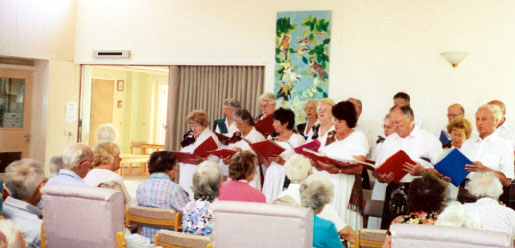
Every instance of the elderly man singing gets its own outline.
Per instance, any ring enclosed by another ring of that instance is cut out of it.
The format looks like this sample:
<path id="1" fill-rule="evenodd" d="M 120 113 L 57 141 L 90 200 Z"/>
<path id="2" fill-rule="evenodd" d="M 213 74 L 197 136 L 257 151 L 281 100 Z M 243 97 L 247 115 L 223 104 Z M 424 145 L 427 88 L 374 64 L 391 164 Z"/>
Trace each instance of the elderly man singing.
<path id="1" fill-rule="evenodd" d="M 27 243 L 27 247 L 40 247 L 41 239 L 41 226 L 42 222 L 41 218 L 42 212 L 37 206 L 42 196 L 40 190 L 44 186 L 46 179 L 44 175 L 43 165 L 38 161 L 31 159 L 25 159 L 13 162 L 6 168 L 6 186 L 9 190 L 11 194 L 4 202 L 4 217 L 13 221 L 22 233 Z"/>
<path id="2" fill-rule="evenodd" d="M 390 119 L 395 129 L 395 133 L 388 136 L 384 142 L 382 148 L 378 153 L 376 159 L 376 165 L 379 166 L 391 156 L 400 150 L 404 150 L 415 163 L 415 164 L 404 163 L 404 168 L 409 174 L 403 177 L 398 185 L 390 182 L 393 180 L 393 174 L 374 174 L 379 182 L 389 183 L 386 189 L 385 202 L 381 225 L 381 229 L 387 229 L 393 219 L 399 215 L 407 214 L 409 210 L 407 204 L 407 191 L 412 180 L 427 171 L 438 174 L 429 161 L 433 163 L 440 158 L 443 151 L 440 143 L 436 137 L 430 133 L 422 129 L 414 124 L 414 114 L 412 109 L 408 106 L 394 106 L 390 111 Z M 397 202 L 395 204 L 390 204 L 391 199 Z"/>

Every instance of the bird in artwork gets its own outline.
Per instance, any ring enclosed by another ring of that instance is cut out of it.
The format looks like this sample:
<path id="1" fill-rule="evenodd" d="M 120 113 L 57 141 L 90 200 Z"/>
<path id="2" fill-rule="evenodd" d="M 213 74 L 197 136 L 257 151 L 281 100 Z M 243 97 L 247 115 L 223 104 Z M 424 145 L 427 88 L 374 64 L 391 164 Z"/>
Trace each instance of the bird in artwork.
<path id="1" fill-rule="evenodd" d="M 286 62 L 282 64 L 282 69 L 281 71 L 282 75 L 281 80 L 290 83 L 295 81 L 299 81 L 300 78 L 291 67 L 291 63 L 290 62 Z"/>
<path id="2" fill-rule="evenodd" d="M 307 46 L 309 45 L 309 41 L 310 41 L 309 37 L 306 37 L 300 41 L 296 44 L 297 47 L 302 46 Z"/>
<path id="3" fill-rule="evenodd" d="M 288 52 L 290 43 L 290 39 L 291 39 L 290 35 L 286 34 L 284 34 L 281 40 L 281 42 L 279 46 L 279 50 L 284 53 L 284 59 L 287 60 Z"/>
<path id="4" fill-rule="evenodd" d="M 314 75 L 316 73 L 322 81 L 325 81 L 327 78 L 327 73 L 322 66 L 319 63 L 318 64 L 312 56 L 309 60 L 310 62 L 310 68 Z"/>
<path id="5" fill-rule="evenodd" d="M 288 101 L 290 96 L 291 96 L 291 91 L 293 87 L 292 87 L 291 83 L 287 82 L 288 83 L 282 82 L 282 84 L 277 93 L 277 97 L 275 98 L 280 99 L 281 97 L 285 100 L 283 101 Z"/>
<path id="6" fill-rule="evenodd" d="M 300 56 L 298 57 L 302 57 L 307 51 L 313 50 L 308 46 L 302 46 L 297 48 L 297 54 Z"/>

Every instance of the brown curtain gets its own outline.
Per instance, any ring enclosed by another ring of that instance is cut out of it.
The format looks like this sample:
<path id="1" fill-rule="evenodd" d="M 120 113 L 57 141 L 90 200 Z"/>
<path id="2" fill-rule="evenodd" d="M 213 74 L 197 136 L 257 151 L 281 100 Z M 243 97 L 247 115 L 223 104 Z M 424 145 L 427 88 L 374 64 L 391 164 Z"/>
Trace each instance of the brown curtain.
<path id="1" fill-rule="evenodd" d="M 179 150 L 183 134 L 189 129 L 186 117 L 192 110 L 198 109 L 202 109 L 206 111 L 210 120 L 209 128 L 211 128 L 215 119 L 223 118 L 223 100 L 227 98 L 234 98 L 240 101 L 243 109 L 248 109 L 254 117 L 260 112 L 258 101 L 258 97 L 263 93 L 264 85 L 264 66 L 171 66 L 169 76 L 169 86 L 168 111 L 166 137 L 166 150 Z"/>

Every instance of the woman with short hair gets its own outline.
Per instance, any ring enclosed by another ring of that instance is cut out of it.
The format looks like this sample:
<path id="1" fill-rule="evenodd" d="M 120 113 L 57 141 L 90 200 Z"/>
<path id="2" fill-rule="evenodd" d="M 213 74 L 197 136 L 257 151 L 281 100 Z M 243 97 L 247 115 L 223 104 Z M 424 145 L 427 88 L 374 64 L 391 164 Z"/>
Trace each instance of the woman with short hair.
<path id="1" fill-rule="evenodd" d="M 233 155 L 229 164 L 229 180 L 223 183 L 220 188 L 219 200 L 238 201 L 266 203 L 266 199 L 262 192 L 249 185 L 255 175 L 257 160 L 256 155 L 250 151 L 242 151 Z"/>
<path id="2" fill-rule="evenodd" d="M 313 135 L 313 127 L 318 124 L 317 121 L 317 114 L 316 110 L 318 102 L 318 100 L 314 99 L 310 99 L 305 102 L 304 107 L 304 111 L 306 118 L 306 122 L 301 124 L 297 125 L 297 131 L 307 139 L 309 137 Z"/>
<path id="3" fill-rule="evenodd" d="M 339 238 L 336 228 L 332 222 L 321 218 L 317 216 L 331 200 L 334 192 L 332 183 L 324 176 L 320 174 L 313 174 L 303 181 L 299 189 L 302 206 L 312 209 L 314 212 L 313 235 L 313 247 L 324 248 L 343 247 L 343 245 Z"/>
<path id="4" fill-rule="evenodd" d="M 461 148 L 462 144 L 468 139 L 470 138 L 472 131 L 472 126 L 470 122 L 466 119 L 461 117 L 458 117 L 454 119 L 447 125 L 447 131 L 451 136 L 451 145 L 452 147 Z"/>
<path id="5" fill-rule="evenodd" d="M 227 136 L 232 137 L 235 132 L 237 132 L 237 129 L 234 120 L 234 112 L 240 109 L 241 105 L 239 101 L 235 99 L 231 98 L 228 98 L 223 101 L 223 110 L 224 118 L 215 120 L 214 122 L 213 129 L 215 132 L 226 135 Z"/>
<path id="6" fill-rule="evenodd" d="M 209 124 L 208 117 L 207 113 L 203 110 L 195 110 L 187 115 L 187 121 L 191 129 L 188 133 L 184 135 L 185 139 L 181 143 L 182 148 L 181 148 L 180 152 L 189 153 L 193 153 L 197 147 L 207 140 L 212 137 L 215 142 L 218 146 L 220 145 L 219 141 L 215 133 L 208 128 Z M 193 199 L 192 182 L 192 178 L 197 166 L 196 164 L 179 163 L 180 170 L 179 183 L 183 189 L 187 191 L 191 199 Z M 211 160 L 218 161 L 218 157 L 210 156 Z M 205 160 L 209 158 L 199 158 L 199 160 Z"/>
<path id="7" fill-rule="evenodd" d="M 354 160 L 364 162 L 369 150 L 368 141 L 365 135 L 360 131 L 354 130 L 357 120 L 356 110 L 351 102 L 347 101 L 342 101 L 332 107 L 332 114 L 334 117 L 334 131 L 329 132 L 325 141 L 321 141 L 322 145 L 319 149 L 319 152 L 336 159 L 347 160 Z M 339 168 L 331 164 L 318 162 L 321 173 L 327 177 L 334 185 L 334 197 L 331 203 L 337 210 L 342 219 L 355 230 L 361 229 L 363 224 L 362 215 L 364 204 L 362 192 L 362 182 L 361 180 L 362 166 L 358 164 L 344 168 Z"/>
<path id="8" fill-rule="evenodd" d="M 306 142 L 303 136 L 293 131 L 295 120 L 295 114 L 290 109 L 278 108 L 272 116 L 274 128 L 278 135 L 270 135 L 269 138 L 285 149 L 279 156 L 268 158 L 263 158 L 262 160 L 267 167 L 263 187 L 263 194 L 267 197 L 267 202 L 271 203 L 283 191 L 286 174 L 283 166 L 286 160 L 295 153 L 294 148 L 304 144 Z"/>
<path id="9" fill-rule="evenodd" d="M 336 104 L 333 100 L 329 98 L 323 98 L 318 101 L 316 110 L 318 121 L 319 123 L 312 128 L 312 135 L 308 137 L 308 141 L 312 140 L 317 139 L 323 144 L 325 142 L 328 133 L 334 130 L 333 122 L 332 107 Z"/>
<path id="10" fill-rule="evenodd" d="M 120 183 L 124 190 L 123 192 L 128 192 L 121 176 L 115 172 L 120 168 L 120 163 L 122 159 L 120 157 L 120 149 L 118 145 L 114 143 L 109 141 L 105 141 L 97 144 L 93 149 L 94 159 L 92 165 L 93 169 L 89 171 L 87 175 L 83 179 L 85 183 L 93 187 L 97 187 L 101 183 L 115 181 Z M 133 201 L 127 193 L 125 196 L 131 203 Z"/>
<path id="11" fill-rule="evenodd" d="M 198 167 L 193 176 L 193 184 L 194 200 L 190 201 L 183 209 L 182 226 L 183 232 L 198 235 L 207 236 L 212 233 L 213 215 L 211 208 L 211 204 L 217 199 L 222 179 L 218 166 L 218 164 L 212 161 L 203 161 Z"/>

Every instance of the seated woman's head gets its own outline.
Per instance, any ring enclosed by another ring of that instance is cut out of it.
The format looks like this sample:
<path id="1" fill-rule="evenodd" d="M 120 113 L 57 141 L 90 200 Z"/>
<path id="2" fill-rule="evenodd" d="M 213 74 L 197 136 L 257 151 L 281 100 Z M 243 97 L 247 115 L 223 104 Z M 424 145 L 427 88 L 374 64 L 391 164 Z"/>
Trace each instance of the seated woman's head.
<path id="1" fill-rule="evenodd" d="M 324 176 L 320 174 L 313 174 L 306 178 L 302 183 L 299 189 L 301 200 L 301 205 L 308 208 L 312 209 L 316 214 L 322 211 L 324 206 L 331 201 L 334 194 L 333 190 L 334 188 L 333 184 Z"/>
<path id="2" fill-rule="evenodd" d="M 120 150 L 119 146 L 114 143 L 109 141 L 105 141 L 97 144 L 93 149 L 94 156 L 94 160 L 91 167 L 97 167 L 101 165 L 108 166 L 110 170 L 115 171 L 120 168 L 120 163 L 121 159 L 119 155 L 120 155 Z"/>
<path id="3" fill-rule="evenodd" d="M 465 141 L 466 139 L 470 138 L 472 132 L 472 128 L 471 123 L 467 120 L 461 117 L 458 117 L 454 119 L 447 125 L 447 131 L 451 136 L 452 143 L 450 144 L 454 147 L 461 148 L 461 146 Z"/>
<path id="4" fill-rule="evenodd" d="M 244 152 L 239 152 L 232 156 L 231 160 L 229 164 L 229 177 L 234 180 L 244 180 L 251 181 L 254 176 L 256 168 L 257 158 L 255 154 L 250 151 L 242 151 Z"/>
<path id="5" fill-rule="evenodd" d="M 172 181 L 175 177 L 175 174 L 177 170 L 176 157 L 172 152 L 168 151 L 155 151 L 157 152 L 152 153 L 149 160 L 148 165 L 148 169 L 151 174 L 156 173 L 164 173 L 168 175 L 171 179 Z"/>
<path id="6" fill-rule="evenodd" d="M 273 126 L 276 132 L 280 132 L 286 130 L 293 130 L 295 123 L 295 115 L 293 111 L 289 109 L 282 108 L 278 108 L 280 109 L 275 110 L 272 116 L 273 120 Z"/>
<path id="7" fill-rule="evenodd" d="M 312 170 L 311 161 L 307 158 L 302 155 L 298 154 L 295 154 L 286 160 L 284 166 L 288 179 L 294 184 L 300 184 L 304 179 L 308 177 Z"/>
<path id="8" fill-rule="evenodd" d="M 448 191 L 447 184 L 432 173 L 424 173 L 421 177 L 414 179 L 411 183 L 409 187 L 408 199 L 409 209 L 412 212 L 427 212 L 425 213 L 438 212 L 443 208 L 444 202 L 448 197 Z"/>
<path id="9" fill-rule="evenodd" d="M 209 160 L 206 160 L 199 165 L 196 170 L 193 176 L 193 185 L 194 199 L 213 202 L 213 200 L 217 198 L 219 194 L 219 190 L 222 180 L 221 174 L 217 163 Z"/>
<path id="10" fill-rule="evenodd" d="M 503 187 L 498 177 L 494 173 L 490 172 L 484 173 L 472 173 L 470 176 L 470 181 L 466 185 L 465 189 L 467 189 L 472 196 L 478 199 L 488 197 L 496 200 L 502 195 L 503 191 Z"/>

